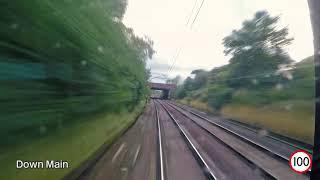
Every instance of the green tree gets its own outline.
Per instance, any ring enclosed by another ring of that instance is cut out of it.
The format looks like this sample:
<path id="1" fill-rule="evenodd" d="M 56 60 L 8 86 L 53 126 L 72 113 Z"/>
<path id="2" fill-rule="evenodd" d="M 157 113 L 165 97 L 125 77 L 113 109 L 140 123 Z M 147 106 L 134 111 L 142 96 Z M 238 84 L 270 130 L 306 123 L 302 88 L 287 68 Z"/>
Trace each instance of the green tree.
<path id="1" fill-rule="evenodd" d="M 187 77 L 184 82 L 183 85 L 186 90 L 190 91 L 194 90 L 193 85 L 193 79 L 191 77 Z"/>
<path id="2" fill-rule="evenodd" d="M 166 80 L 166 83 L 173 84 L 177 85 L 181 83 L 182 79 L 180 75 L 177 75 L 177 76 L 171 79 Z"/>
<path id="3" fill-rule="evenodd" d="M 205 86 L 207 82 L 208 78 L 208 72 L 202 69 L 197 69 L 199 70 L 195 70 L 190 73 L 195 75 L 195 76 L 193 80 L 192 87 L 193 85 L 193 89 L 198 89 Z"/>
<path id="4" fill-rule="evenodd" d="M 193 90 L 193 79 L 191 77 L 187 77 L 183 82 L 183 84 L 177 86 L 176 90 L 174 92 L 174 98 L 178 99 L 182 99 L 187 96 L 187 92 Z"/>
<path id="5" fill-rule="evenodd" d="M 179 85 L 179 87 L 178 85 L 174 93 L 174 98 L 177 99 L 182 99 L 187 96 L 187 91 L 183 85 Z"/>
<path id="6" fill-rule="evenodd" d="M 254 84 L 259 83 L 260 85 L 277 83 L 280 80 L 275 76 L 270 78 L 278 69 L 280 65 L 287 64 L 292 61 L 284 49 L 284 47 L 290 44 L 293 39 L 288 37 L 288 28 L 279 28 L 277 24 L 280 18 L 279 16 L 272 17 L 265 11 L 260 11 L 255 14 L 253 19 L 244 21 L 241 29 L 232 31 L 231 34 L 223 39 L 223 44 L 225 47 L 224 54 L 232 56 L 230 60 L 231 71 L 229 79 L 235 79 L 229 82 L 229 84 L 234 87 L 245 86 L 250 86 L 254 82 Z"/>

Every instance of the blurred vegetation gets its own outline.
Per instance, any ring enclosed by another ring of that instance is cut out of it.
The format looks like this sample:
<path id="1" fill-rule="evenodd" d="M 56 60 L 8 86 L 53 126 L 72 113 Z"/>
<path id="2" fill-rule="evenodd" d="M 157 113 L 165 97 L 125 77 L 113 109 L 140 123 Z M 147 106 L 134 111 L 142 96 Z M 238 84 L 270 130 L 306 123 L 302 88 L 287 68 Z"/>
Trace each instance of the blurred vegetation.
<path id="1" fill-rule="evenodd" d="M 285 47 L 294 39 L 288 37 L 288 29 L 278 27 L 279 17 L 272 17 L 267 12 L 263 11 L 255 14 L 253 19 L 245 21 L 241 29 L 232 31 L 233 32 L 222 40 L 225 47 L 225 54 L 231 56 L 229 64 L 219 67 L 214 68 L 210 71 L 198 70 L 192 72 L 192 76 L 185 79 L 183 83 L 179 85 L 175 92 L 174 97 L 181 102 L 203 110 L 208 109 L 203 103 L 207 104 L 211 111 L 249 123 L 311 143 L 313 142 L 314 117 L 314 97 L 315 93 L 314 76 L 315 78 L 313 57 L 309 57 L 299 62 L 293 62 L 285 51 Z"/>
<path id="2" fill-rule="evenodd" d="M 46 134 L 35 141 L 27 141 L 17 144 L 14 149 L 0 149 L 0 167 L 2 171 L 0 175 L 0 180 L 53 180 L 62 179 L 65 175 L 81 165 L 86 160 L 91 157 L 102 144 L 109 145 L 127 129 L 133 123 L 144 107 L 144 103 L 139 103 L 133 111 L 129 112 L 126 109 L 116 113 L 106 112 L 97 113 L 88 117 L 77 118 L 79 122 L 66 127 L 62 128 L 55 132 Z M 29 161 L 53 159 L 68 161 L 69 165 L 69 168 L 63 169 L 19 169 L 15 168 L 17 158 L 18 159 Z"/>
<path id="3" fill-rule="evenodd" d="M 153 43 L 148 37 L 137 37 L 132 30 L 121 23 L 127 4 L 127 0 L 95 0 L 87 1 L 83 0 L 75 1 L 70 0 L 56 1 L 39 0 L 23 1 L 6 1 L 0 0 L 0 98 L 0 167 L 2 171 L 0 179 L 60 179 L 87 159 L 104 143 L 109 144 L 132 124 L 143 108 L 149 91 L 146 84 L 150 73 L 145 67 L 146 61 L 151 58 L 154 52 Z M 39 160 L 43 161 L 52 159 L 68 161 L 71 168 L 52 170 L 24 170 L 15 168 L 15 163 L 17 159 L 34 161 Z"/>
<path id="4" fill-rule="evenodd" d="M 145 68 L 146 60 L 150 58 L 154 52 L 152 48 L 153 42 L 147 37 L 140 38 L 135 35 L 132 29 L 125 27 L 121 21 L 127 5 L 127 0 L 108 0 L 74 1 L 70 0 L 58 1 L 35 0 L 27 1 L 12 0 L 14 1 L 0 1 L 0 8 L 0 80 L 1 84 L 0 91 L 0 145 L 13 144 L 27 136 L 39 136 L 47 133 L 51 130 L 58 129 L 73 121 L 77 121 L 77 117 L 86 116 L 100 111 L 117 112 L 124 110 L 131 110 L 148 94 L 147 84 L 148 73 Z"/>

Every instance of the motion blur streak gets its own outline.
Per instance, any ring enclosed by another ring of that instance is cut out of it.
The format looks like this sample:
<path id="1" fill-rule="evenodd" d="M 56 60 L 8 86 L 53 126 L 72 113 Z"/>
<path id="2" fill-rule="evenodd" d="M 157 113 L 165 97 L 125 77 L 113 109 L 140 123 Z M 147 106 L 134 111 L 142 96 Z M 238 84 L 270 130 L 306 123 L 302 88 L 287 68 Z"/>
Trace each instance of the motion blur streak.
<path id="1" fill-rule="evenodd" d="M 122 24 L 121 19 L 126 7 L 126 1 L 107 0 L 103 1 L 96 0 L 90 1 L 52 1 L 35 0 L 31 1 L 0 1 L 1 12 L 0 21 L 1 26 L 0 33 L 0 79 L 1 83 L 0 92 L 1 144 L 11 143 L 19 133 L 41 133 L 53 127 L 61 126 L 73 117 L 95 112 L 101 110 L 115 111 L 121 108 L 130 108 L 143 98 L 146 92 L 146 79 L 145 62 L 153 53 L 151 40 L 136 37 L 131 29 L 127 28 Z"/>

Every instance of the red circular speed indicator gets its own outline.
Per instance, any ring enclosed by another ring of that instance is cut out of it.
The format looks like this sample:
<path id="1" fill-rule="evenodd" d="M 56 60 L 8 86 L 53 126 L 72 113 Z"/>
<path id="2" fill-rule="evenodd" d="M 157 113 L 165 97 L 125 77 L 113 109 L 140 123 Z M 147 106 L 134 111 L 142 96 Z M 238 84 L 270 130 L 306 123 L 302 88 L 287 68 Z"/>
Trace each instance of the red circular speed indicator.
<path id="1" fill-rule="evenodd" d="M 312 165 L 312 160 L 311 155 L 307 152 L 303 150 L 297 150 L 291 154 L 289 163 L 290 167 L 293 171 L 297 173 L 302 174 L 310 170 Z"/>

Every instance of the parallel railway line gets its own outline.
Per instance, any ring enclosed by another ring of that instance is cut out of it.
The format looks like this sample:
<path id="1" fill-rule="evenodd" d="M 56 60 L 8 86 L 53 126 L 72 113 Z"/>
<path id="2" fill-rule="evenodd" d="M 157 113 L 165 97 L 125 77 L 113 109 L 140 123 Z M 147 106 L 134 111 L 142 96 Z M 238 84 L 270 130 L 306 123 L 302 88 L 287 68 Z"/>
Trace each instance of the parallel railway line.
<path id="1" fill-rule="evenodd" d="M 257 169 L 264 174 L 264 178 L 265 177 L 268 179 L 276 179 L 278 178 L 271 176 L 273 175 L 269 173 L 262 168 L 254 162 L 239 152 L 227 143 L 217 136 L 207 129 L 202 126 L 198 124 L 194 121 L 191 119 L 199 127 L 215 138 L 218 141 L 222 144 L 230 149 L 236 154 L 241 157 L 244 161 L 247 161 L 252 167 Z M 185 117 L 189 118 L 186 114 L 182 113 Z M 181 112 L 173 106 L 170 107 L 172 107 L 178 111 Z"/>
<path id="2" fill-rule="evenodd" d="M 288 161 L 288 154 L 300 146 L 291 146 L 293 143 L 287 143 L 265 136 L 259 136 L 258 132 L 253 129 L 247 128 L 232 122 L 229 124 L 218 117 L 213 117 L 201 114 L 191 108 L 168 101 L 158 100 L 152 100 L 147 109 L 149 109 L 131 129 L 124 136 L 119 142 L 108 148 L 105 148 L 105 153 L 97 153 L 93 162 L 89 165 L 79 167 L 76 174 L 64 178 L 67 179 L 89 179 L 93 178 L 99 180 L 104 177 L 120 177 L 119 172 L 125 169 L 126 173 L 124 177 L 131 179 L 138 180 L 150 179 L 157 180 L 173 180 L 177 179 L 192 180 L 218 180 L 241 179 L 251 180 L 268 179 L 299 179 L 303 180 L 309 178 L 309 173 L 300 175 L 295 173 L 289 168 Z M 144 124 L 148 124 L 148 129 L 144 129 Z M 268 146 L 271 142 L 276 142 L 272 146 Z M 279 144 L 280 150 L 274 150 Z M 148 173 L 144 174 L 146 168 Z M 263 139 L 268 139 L 268 141 L 263 141 Z"/>
<path id="3" fill-rule="evenodd" d="M 286 163 L 288 163 L 289 162 L 290 154 L 295 151 L 301 149 L 306 151 L 312 154 L 312 149 L 311 145 L 300 142 L 299 143 L 299 144 L 295 144 L 291 142 L 288 142 L 280 138 L 268 134 L 264 135 L 269 139 L 276 143 L 284 144 L 285 145 L 292 150 L 286 152 L 286 154 L 282 154 L 276 151 L 278 149 L 273 149 L 267 146 L 262 143 L 260 143 L 235 131 L 234 131 L 229 128 L 222 125 L 203 116 L 180 105 L 174 104 L 176 103 L 166 102 L 175 108 L 178 107 L 183 110 L 201 119 L 206 121 L 211 124 L 218 127 L 239 138 L 262 150 L 271 155 L 276 157 L 282 161 Z M 256 134 L 258 134 L 257 130 L 254 129 L 229 120 L 226 121 L 236 127 L 239 127 L 248 131 L 250 131 Z M 310 177 L 311 170 L 310 170 L 305 174 Z M 300 144 L 304 144 L 302 145 L 298 145 Z M 278 145 L 277 148 L 279 147 Z"/>
<path id="4" fill-rule="evenodd" d="M 177 121 L 168 110 L 164 105 L 159 102 L 164 109 L 172 120 L 178 129 L 181 135 L 188 146 L 190 150 L 200 166 L 202 167 L 203 172 L 209 180 L 217 180 L 217 179 L 214 172 L 212 171 L 205 160 L 201 155 L 196 147 L 191 141 L 187 134 L 186 133 L 181 127 Z"/>
<path id="5" fill-rule="evenodd" d="M 171 103 L 162 101 L 161 104 L 165 109 L 168 114 L 173 118 L 175 117 L 171 113 L 181 113 L 184 117 L 189 119 L 200 128 L 213 137 L 222 144 L 230 149 L 233 153 L 237 155 L 254 169 L 258 170 L 261 175 L 266 179 L 280 179 L 283 177 L 286 177 L 286 173 L 288 173 L 287 177 L 298 177 L 295 179 L 307 179 L 310 174 L 303 175 L 299 175 L 295 174 L 289 169 L 287 157 L 280 155 L 276 153 L 271 149 L 267 147 L 255 142 L 251 139 L 250 139 L 219 124 L 211 121 L 208 119 L 200 115 L 193 112 L 187 111 L 197 118 L 204 120 L 212 125 L 221 129 L 231 135 L 237 138 L 245 143 L 257 149 L 256 151 L 261 151 L 260 154 L 264 153 L 264 156 L 270 158 L 284 169 L 287 171 L 283 172 L 283 176 L 278 172 L 274 173 L 272 172 L 277 170 L 275 166 L 273 171 L 268 164 L 266 170 L 264 165 L 260 162 L 256 163 L 254 158 L 248 158 L 246 153 L 237 150 L 237 146 L 231 145 L 220 137 L 216 135 L 210 130 L 202 125 L 201 125 L 190 116 L 190 114 L 186 114 L 183 110 L 188 111 Z M 177 112 L 170 112 L 166 107 L 166 106 L 170 107 Z M 175 123 L 181 128 L 178 121 L 175 119 Z M 214 172 L 214 169 L 211 170 Z M 206 161 L 206 159 L 203 160 Z"/>

